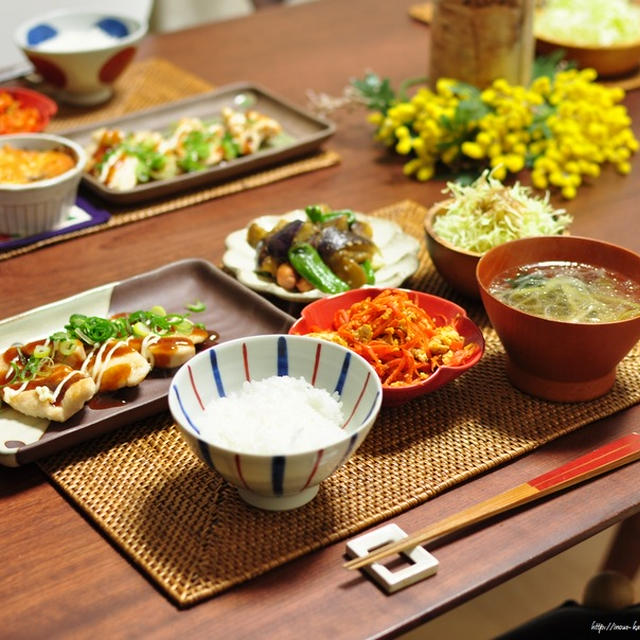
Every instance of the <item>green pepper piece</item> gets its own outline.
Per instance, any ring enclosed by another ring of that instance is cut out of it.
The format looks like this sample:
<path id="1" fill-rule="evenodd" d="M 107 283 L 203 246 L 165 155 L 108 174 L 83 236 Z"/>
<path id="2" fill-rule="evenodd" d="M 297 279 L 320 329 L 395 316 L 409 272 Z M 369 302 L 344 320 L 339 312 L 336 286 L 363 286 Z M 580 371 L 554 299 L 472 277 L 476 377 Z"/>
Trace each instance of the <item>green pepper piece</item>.
<path id="1" fill-rule="evenodd" d="M 315 248 L 306 243 L 302 243 L 289 248 L 288 257 L 290 263 L 297 273 L 322 292 L 333 294 L 349 290 L 349 285 L 337 276 L 326 264 L 322 259 Z"/>
<path id="2" fill-rule="evenodd" d="M 348 226 L 351 227 L 356 220 L 354 212 L 349 209 L 325 212 L 320 205 L 310 205 L 305 208 L 305 211 L 310 221 L 316 223 L 325 223 L 340 217 L 346 216 Z"/>
<path id="3" fill-rule="evenodd" d="M 370 285 L 375 284 L 375 273 L 370 260 L 366 259 L 368 260 L 363 261 L 360 265 L 364 272 L 366 277 L 366 283 Z"/>
<path id="4" fill-rule="evenodd" d="M 325 214 L 321 206 L 319 205 L 310 205 L 305 208 L 306 214 L 310 221 L 316 223 L 321 222 Z"/>

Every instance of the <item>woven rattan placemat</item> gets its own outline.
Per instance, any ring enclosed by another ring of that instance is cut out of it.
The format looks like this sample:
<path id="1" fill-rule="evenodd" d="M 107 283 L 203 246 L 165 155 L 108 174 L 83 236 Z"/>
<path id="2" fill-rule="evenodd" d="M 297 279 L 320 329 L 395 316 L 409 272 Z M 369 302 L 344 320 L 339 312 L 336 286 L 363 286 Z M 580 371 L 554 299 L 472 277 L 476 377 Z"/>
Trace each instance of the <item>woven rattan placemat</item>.
<path id="1" fill-rule="evenodd" d="M 59 103 L 59 110 L 47 127 L 47 131 L 53 133 L 67 130 L 97 122 L 119 117 L 135 111 L 151 108 L 169 102 L 210 91 L 214 88 L 211 84 L 200 78 L 163 59 L 157 58 L 150 58 L 139 61 L 134 60 L 114 85 L 114 94 L 108 102 L 92 107 L 77 107 Z"/>
<path id="2" fill-rule="evenodd" d="M 258 187 L 298 175 L 339 164 L 340 158 L 336 152 L 329 150 L 321 150 L 313 154 L 286 162 L 277 166 L 211 186 L 199 189 L 151 203 L 144 203 L 126 207 L 113 207 L 94 198 L 89 198 L 97 207 L 108 210 L 113 214 L 107 222 L 47 238 L 0 253 L 0 261 L 70 239 L 120 226 L 238 192 Z M 152 58 L 131 64 L 118 83 L 113 97 L 106 106 L 92 109 L 82 109 L 63 106 L 48 128 L 50 132 L 62 131 L 148 108 L 211 90 L 212 86 L 202 80 L 164 60 Z"/>
<path id="3" fill-rule="evenodd" d="M 486 341 L 486 354 L 477 366 L 436 393 L 395 408 L 384 408 L 364 444 L 347 463 L 323 483 L 315 500 L 292 512 L 271 513 L 247 507 L 225 481 L 198 461 L 181 439 L 167 413 L 122 429 L 39 462 L 53 483 L 179 606 L 189 606 L 305 553 L 344 538 L 429 499 L 449 487 L 533 449 L 565 433 L 640 401 L 640 351 L 637 347 L 621 364 L 615 388 L 601 399 L 589 402 L 566 405 L 538 400 L 516 391 L 505 378 L 503 349 L 480 308 L 464 303 L 472 318 L 482 326 Z M 374 213 L 399 222 L 409 233 L 421 238 L 425 208 L 405 200 Z M 408 285 L 462 302 L 438 277 L 423 247 L 420 268 Z"/>

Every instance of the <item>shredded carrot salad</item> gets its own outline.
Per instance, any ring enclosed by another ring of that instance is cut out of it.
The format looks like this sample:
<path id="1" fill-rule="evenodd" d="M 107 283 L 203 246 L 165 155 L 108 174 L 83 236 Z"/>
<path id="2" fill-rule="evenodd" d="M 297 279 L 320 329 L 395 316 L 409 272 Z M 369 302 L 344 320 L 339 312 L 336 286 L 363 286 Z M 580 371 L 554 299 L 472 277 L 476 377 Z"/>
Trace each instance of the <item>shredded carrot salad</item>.
<path id="1" fill-rule="evenodd" d="M 467 344 L 456 328 L 443 317 L 432 317 L 416 303 L 406 291 L 388 288 L 377 295 L 355 303 L 350 308 L 337 311 L 333 320 L 333 331 L 314 331 L 313 335 L 336 342 L 353 350 L 372 364 L 385 386 L 402 386 L 411 385 L 429 377 L 441 366 L 459 366 L 470 360 L 480 347 L 473 343 Z"/>
<path id="2" fill-rule="evenodd" d="M 5 134 L 37 131 L 41 122 L 41 116 L 39 111 L 34 107 L 22 105 L 19 100 L 15 99 L 12 95 L 5 91 L 0 91 L 0 134 Z"/>

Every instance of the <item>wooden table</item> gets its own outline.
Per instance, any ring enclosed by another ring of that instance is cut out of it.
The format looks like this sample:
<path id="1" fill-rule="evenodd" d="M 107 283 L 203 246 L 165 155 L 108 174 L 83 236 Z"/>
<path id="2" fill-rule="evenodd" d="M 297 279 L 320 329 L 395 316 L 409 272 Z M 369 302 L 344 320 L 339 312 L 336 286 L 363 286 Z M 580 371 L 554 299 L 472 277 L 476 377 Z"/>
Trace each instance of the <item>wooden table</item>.
<path id="1" fill-rule="evenodd" d="M 425 581 L 388 598 L 367 579 L 342 569 L 344 541 L 276 569 L 191 609 L 180 612 L 50 485 L 36 466 L 0 470 L 2 562 L 0 566 L 1 636 L 11 638 L 62 637 L 245 638 L 344 638 L 389 637 L 424 622 L 640 510 L 638 487 L 640 465 L 635 464 L 536 506 L 495 521 L 437 549 L 441 567 L 436 579 Z M 0 263 L 0 319 L 110 281 L 123 279 L 181 258 L 201 257 L 219 263 L 225 236 L 260 213 L 285 211 L 317 200 L 367 211 L 407 198 L 428 205 L 441 197 L 442 183 L 419 184 L 402 176 L 401 163 L 375 144 L 362 110 L 336 113 L 338 132 L 328 145 L 342 156 L 341 165 L 40 250 Z M 308 88 L 338 96 L 351 77 L 361 77 L 368 68 L 397 82 L 426 73 L 429 28 L 407 16 L 411 0 L 321 0 L 304 6 L 268 8 L 250 17 L 145 39 L 139 57 L 160 56 L 216 85 L 242 80 L 256 81 L 304 107 Z M 498 469 L 459 486 L 394 519 L 409 532 L 540 473 L 613 438 L 640 429 L 639 406 L 583 428 Z M 640 251 L 636 212 L 640 195 L 638 158 L 631 175 L 624 178 L 607 169 L 593 187 L 585 187 L 567 207 L 575 217 L 573 233 L 601 238 Z M 626 97 L 638 136 L 640 125 L 640 91 Z"/>

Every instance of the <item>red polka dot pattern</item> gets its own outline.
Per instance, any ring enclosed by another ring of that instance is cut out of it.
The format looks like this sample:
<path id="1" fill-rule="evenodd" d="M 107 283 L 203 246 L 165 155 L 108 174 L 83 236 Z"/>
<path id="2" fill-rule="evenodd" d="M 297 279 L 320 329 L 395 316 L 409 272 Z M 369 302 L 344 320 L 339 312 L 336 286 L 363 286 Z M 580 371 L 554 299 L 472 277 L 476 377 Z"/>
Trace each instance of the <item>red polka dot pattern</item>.
<path id="1" fill-rule="evenodd" d="M 27 56 L 34 66 L 37 72 L 47 81 L 53 85 L 60 88 L 64 88 L 67 83 L 67 77 L 64 71 L 54 63 L 48 60 L 39 57 L 31 54 Z"/>
<path id="2" fill-rule="evenodd" d="M 104 83 L 112 83 L 128 65 L 135 53 L 135 47 L 128 47 L 119 52 L 104 63 L 99 72 L 99 80 Z"/>

